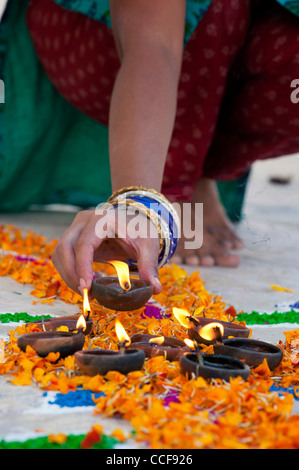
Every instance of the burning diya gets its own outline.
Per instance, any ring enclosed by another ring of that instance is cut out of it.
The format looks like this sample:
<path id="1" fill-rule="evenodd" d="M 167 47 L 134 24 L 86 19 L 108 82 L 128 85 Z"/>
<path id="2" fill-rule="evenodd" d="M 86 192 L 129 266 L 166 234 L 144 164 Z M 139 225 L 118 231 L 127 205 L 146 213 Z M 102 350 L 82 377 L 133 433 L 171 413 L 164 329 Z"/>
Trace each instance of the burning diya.
<path id="1" fill-rule="evenodd" d="M 180 357 L 180 364 L 181 372 L 190 379 L 194 377 L 202 377 L 207 380 L 215 378 L 227 381 L 232 377 L 232 378 L 240 376 L 245 379 L 249 376 L 250 370 L 249 366 L 247 364 L 236 358 L 223 355 L 213 354 L 205 354 L 201 352 L 196 342 L 188 339 L 185 342 L 193 352 L 185 353 Z"/>
<path id="2" fill-rule="evenodd" d="M 93 280 L 91 289 L 91 293 L 100 305 L 113 310 L 126 311 L 136 310 L 144 306 L 153 294 L 153 286 L 148 282 L 138 279 L 132 278 L 131 280 L 129 273 L 129 267 L 126 263 L 119 261 L 110 261 L 109 263 L 113 265 L 117 271 L 118 277 L 100 277 Z"/>
<path id="3" fill-rule="evenodd" d="M 60 353 L 60 358 L 63 358 L 73 354 L 82 348 L 85 340 L 85 336 L 83 332 L 86 328 L 85 320 L 83 314 L 78 319 L 76 327 L 78 332 L 62 331 L 54 331 L 56 330 L 36 332 L 22 335 L 17 339 L 17 344 L 21 350 L 25 352 L 28 345 L 34 349 L 39 356 L 46 357 L 51 352 Z"/>
<path id="4" fill-rule="evenodd" d="M 283 354 L 281 349 L 271 344 L 256 340 L 247 338 L 229 338 L 225 339 L 225 329 L 224 322 L 214 321 L 209 322 L 205 326 L 193 328 L 190 324 L 190 317 L 186 317 L 186 312 L 179 309 L 173 309 L 173 313 L 182 324 L 188 328 L 188 335 L 198 345 L 202 344 L 209 345 L 213 345 L 214 353 L 216 354 L 210 356 L 221 355 L 221 357 L 232 358 L 243 361 L 250 367 L 255 367 L 262 363 L 266 357 L 270 369 L 277 367 L 281 361 Z"/>
<path id="5" fill-rule="evenodd" d="M 192 317 L 188 311 L 174 307 L 173 309 L 173 313 L 176 318 L 184 327 L 188 329 L 188 334 L 189 338 L 195 341 L 200 344 L 210 345 L 215 343 L 220 332 L 222 339 L 225 339 L 232 336 L 235 337 L 243 337 L 248 338 L 250 333 L 250 329 L 242 325 L 221 321 L 208 318 L 204 317 Z M 219 332 L 215 331 L 215 333 L 212 338 L 206 337 L 203 328 L 214 323 L 217 325 L 212 325 L 216 330 L 219 329 Z"/>
<path id="6" fill-rule="evenodd" d="M 144 351 L 147 358 L 158 356 L 164 356 L 166 360 L 173 361 L 178 361 L 180 357 L 184 352 L 188 351 L 188 346 L 182 341 L 176 338 L 143 334 L 136 333 L 130 337 L 131 341 L 129 348 L 135 348 Z"/>
<path id="7" fill-rule="evenodd" d="M 119 351 L 101 349 L 89 350 L 83 350 L 75 352 L 75 361 L 81 370 L 88 375 L 93 376 L 98 374 L 103 375 L 110 371 L 116 371 L 124 374 L 141 369 L 144 363 L 145 357 L 144 351 L 134 348 L 133 349 L 129 348 L 131 341 L 125 330 L 119 320 L 116 320 L 115 324 L 115 328 L 119 343 Z"/>
<path id="8" fill-rule="evenodd" d="M 214 345 L 214 352 L 217 354 L 222 354 L 243 360 L 251 367 L 257 367 L 266 358 L 270 370 L 275 369 L 280 363 L 284 354 L 280 348 L 269 343 L 253 339 L 239 338 L 231 338 L 223 341 L 223 343 L 218 343 Z"/>
<path id="9" fill-rule="evenodd" d="M 40 328 L 44 331 L 48 331 L 55 330 L 63 326 L 66 326 L 70 332 L 74 332 L 78 329 L 77 324 L 80 314 L 75 314 L 77 315 L 72 315 L 52 318 L 48 319 L 43 319 L 40 321 L 33 321 L 26 324 L 26 326 L 33 324 Z M 88 290 L 83 288 L 83 310 L 85 315 L 85 321 L 86 327 L 83 331 L 84 335 L 90 334 L 93 324 L 90 318 L 90 308 L 88 300 Z"/>
<path id="10" fill-rule="evenodd" d="M 40 328 L 44 331 L 49 331 L 57 329 L 63 326 L 66 326 L 70 332 L 74 332 L 77 328 L 77 322 L 80 316 L 81 315 L 73 315 L 61 317 L 57 317 L 49 319 L 44 319 L 40 321 L 33 321 L 25 325 L 33 324 Z M 85 320 L 86 324 L 86 328 L 83 332 L 85 336 L 91 333 L 92 327 L 92 321 L 87 317 Z"/>

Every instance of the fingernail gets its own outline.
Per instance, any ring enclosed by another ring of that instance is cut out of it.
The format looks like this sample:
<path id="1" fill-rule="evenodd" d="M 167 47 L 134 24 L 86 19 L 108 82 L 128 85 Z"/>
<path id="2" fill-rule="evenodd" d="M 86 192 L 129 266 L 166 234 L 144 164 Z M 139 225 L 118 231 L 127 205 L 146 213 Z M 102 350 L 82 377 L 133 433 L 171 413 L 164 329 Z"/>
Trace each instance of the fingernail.
<path id="1" fill-rule="evenodd" d="M 86 283 L 84 279 L 82 278 L 80 278 L 78 289 L 79 291 L 83 293 L 83 289 L 86 288 Z"/>

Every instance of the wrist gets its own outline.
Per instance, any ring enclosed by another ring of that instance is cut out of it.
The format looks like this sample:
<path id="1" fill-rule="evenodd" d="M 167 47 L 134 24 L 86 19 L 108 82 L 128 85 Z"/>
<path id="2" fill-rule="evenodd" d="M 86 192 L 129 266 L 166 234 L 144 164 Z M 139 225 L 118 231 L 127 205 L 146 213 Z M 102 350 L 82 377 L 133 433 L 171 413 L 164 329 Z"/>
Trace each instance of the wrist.
<path id="1" fill-rule="evenodd" d="M 175 252 L 180 234 L 180 223 L 179 216 L 169 200 L 163 194 L 152 188 L 151 189 L 141 186 L 130 186 L 115 191 L 101 208 L 102 210 L 110 207 L 112 210 L 123 208 L 133 208 L 148 218 L 153 224 L 157 230 L 159 238 L 160 246 L 158 264 L 158 268 L 166 264 Z M 134 264 L 137 262 L 129 259 L 130 263 Z"/>

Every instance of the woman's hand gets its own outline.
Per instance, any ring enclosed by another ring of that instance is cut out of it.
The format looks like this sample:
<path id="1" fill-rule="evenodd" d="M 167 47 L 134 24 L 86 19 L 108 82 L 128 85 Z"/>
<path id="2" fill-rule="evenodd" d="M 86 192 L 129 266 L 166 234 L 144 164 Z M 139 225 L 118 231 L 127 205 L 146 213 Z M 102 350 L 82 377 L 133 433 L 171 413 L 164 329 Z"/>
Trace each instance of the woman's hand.
<path id="1" fill-rule="evenodd" d="M 110 209 L 98 213 L 93 210 L 82 211 L 77 214 L 72 224 L 60 238 L 52 257 L 52 262 L 67 285 L 82 295 L 83 288 L 90 289 L 93 277 L 92 262 L 106 262 L 112 260 L 126 260 L 130 258 L 137 261 L 139 275 L 141 279 L 148 281 L 153 285 L 155 295 L 161 291 L 161 286 L 158 275 L 159 240 L 157 230 L 145 216 L 139 214 L 138 219 L 142 226 L 134 230 L 134 217 L 128 215 L 124 217 L 118 217 L 118 212 Z"/>

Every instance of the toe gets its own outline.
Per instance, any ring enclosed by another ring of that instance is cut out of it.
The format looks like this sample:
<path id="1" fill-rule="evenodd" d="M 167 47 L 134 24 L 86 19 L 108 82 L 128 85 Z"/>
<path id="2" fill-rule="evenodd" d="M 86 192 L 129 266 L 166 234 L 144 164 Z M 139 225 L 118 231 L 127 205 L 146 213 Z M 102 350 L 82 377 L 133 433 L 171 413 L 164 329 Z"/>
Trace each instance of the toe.
<path id="1" fill-rule="evenodd" d="M 183 260 L 182 256 L 178 254 L 174 254 L 171 259 L 171 262 L 175 264 L 183 264 Z"/>
<path id="2" fill-rule="evenodd" d="M 215 265 L 215 260 L 213 256 L 209 255 L 205 255 L 200 258 L 200 265 L 204 267 L 210 267 Z"/>
<path id="3" fill-rule="evenodd" d="M 200 257 L 202 267 L 203 266 L 210 266 L 233 267 L 237 267 L 240 263 L 240 259 L 237 255 L 230 252 L 230 249 L 225 247 L 222 242 L 219 242 L 217 238 L 209 233 L 204 235 L 204 243 L 202 247 L 198 250 L 198 254 Z"/>
<path id="4" fill-rule="evenodd" d="M 190 266 L 199 266 L 200 264 L 200 260 L 199 256 L 195 253 L 191 253 L 193 254 L 188 254 L 185 258 L 185 263 Z"/>
<path id="5" fill-rule="evenodd" d="M 226 253 L 225 254 L 218 255 L 220 254 L 215 255 L 215 264 L 219 266 L 226 267 L 238 267 L 240 263 L 240 257 L 234 254 Z"/>
<path id="6" fill-rule="evenodd" d="M 242 240 L 240 238 L 236 237 L 234 241 L 234 244 L 233 249 L 240 250 L 243 248 L 244 248 L 244 244 Z"/>

